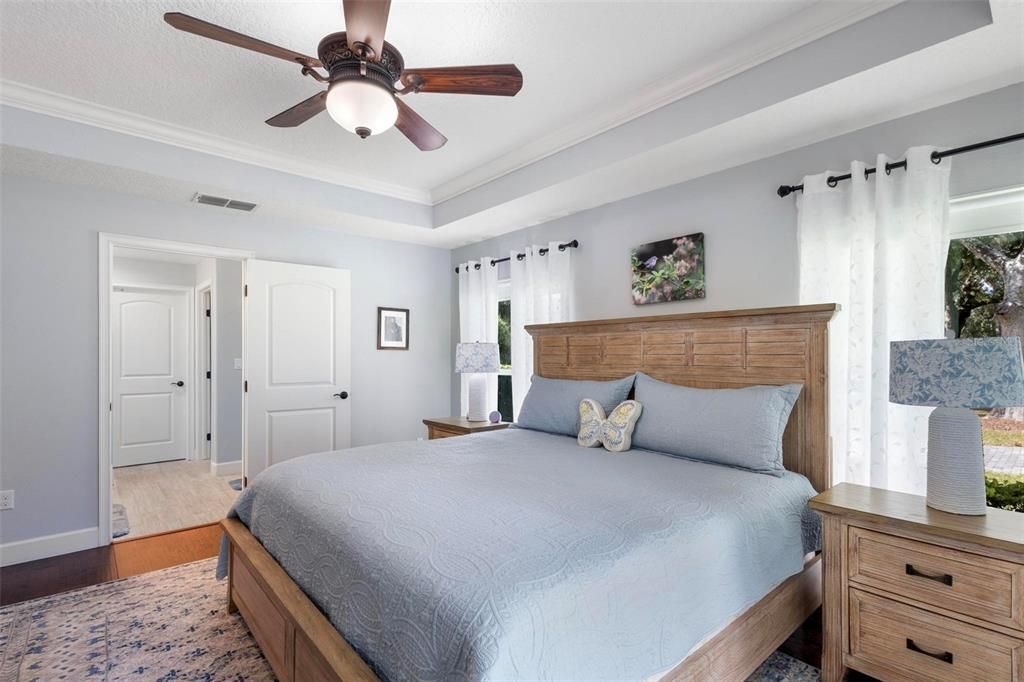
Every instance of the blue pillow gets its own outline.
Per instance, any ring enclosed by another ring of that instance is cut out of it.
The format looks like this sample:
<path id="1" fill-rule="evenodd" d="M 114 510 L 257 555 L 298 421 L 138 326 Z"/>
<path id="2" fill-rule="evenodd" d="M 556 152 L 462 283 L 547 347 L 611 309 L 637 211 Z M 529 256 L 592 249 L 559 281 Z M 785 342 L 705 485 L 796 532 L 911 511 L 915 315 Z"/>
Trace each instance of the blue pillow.
<path id="1" fill-rule="evenodd" d="M 632 441 L 634 447 L 776 475 L 784 471 L 782 453 L 782 438 L 789 416 L 802 388 L 800 384 L 777 386 L 756 386 L 734 389 L 705 389 L 688 387 L 662 382 L 639 372 L 636 379 L 635 399 L 643 405 L 643 412 L 635 428 Z"/>
<path id="2" fill-rule="evenodd" d="M 610 381 L 561 380 L 534 376 L 529 390 L 522 404 L 516 423 L 519 427 L 551 433 L 577 437 L 579 430 L 579 403 L 585 398 L 592 399 L 603 405 L 606 415 L 627 398 L 634 381 L 634 374 L 622 379 Z"/>

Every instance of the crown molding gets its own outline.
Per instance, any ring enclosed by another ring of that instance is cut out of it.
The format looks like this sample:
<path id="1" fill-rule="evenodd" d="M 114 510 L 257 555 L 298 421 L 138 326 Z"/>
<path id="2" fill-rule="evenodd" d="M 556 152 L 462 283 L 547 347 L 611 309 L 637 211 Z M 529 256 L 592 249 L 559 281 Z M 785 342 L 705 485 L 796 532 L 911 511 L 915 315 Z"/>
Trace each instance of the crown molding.
<path id="1" fill-rule="evenodd" d="M 333 167 L 313 163 L 291 156 L 274 153 L 252 145 L 165 122 L 9 80 L 0 79 L 0 104 L 187 149 L 235 161 L 415 203 L 432 205 L 430 191 L 377 181 L 341 171 Z"/>
<path id="2" fill-rule="evenodd" d="M 472 190 L 688 96 L 899 4 L 899 0 L 871 0 L 863 3 L 843 3 L 821 2 L 759 32 L 754 39 L 719 50 L 706 65 L 679 78 L 667 81 L 642 93 L 630 96 L 627 102 L 586 119 L 576 119 L 573 123 L 517 148 L 513 151 L 439 185 L 430 190 L 435 205 Z"/>
<path id="3" fill-rule="evenodd" d="M 747 70 L 898 4 L 898 0 L 871 0 L 860 4 L 820 2 L 761 32 L 752 40 L 720 50 L 706 66 L 629 98 L 627 102 L 596 114 L 588 119 L 581 119 L 428 190 L 377 181 L 288 155 L 280 154 L 252 145 L 9 80 L 0 79 L 0 100 L 1 104 L 286 173 L 424 205 L 435 205 L 472 190 Z"/>

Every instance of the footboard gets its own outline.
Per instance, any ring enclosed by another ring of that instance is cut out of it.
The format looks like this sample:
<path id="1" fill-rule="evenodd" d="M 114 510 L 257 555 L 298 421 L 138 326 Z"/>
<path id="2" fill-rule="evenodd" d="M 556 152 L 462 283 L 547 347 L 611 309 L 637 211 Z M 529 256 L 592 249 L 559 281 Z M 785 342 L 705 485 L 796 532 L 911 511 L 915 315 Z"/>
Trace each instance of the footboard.
<path id="1" fill-rule="evenodd" d="M 229 572 L 228 589 L 229 611 L 239 611 L 279 680 L 283 682 L 331 682 L 350 681 L 369 682 L 378 680 L 374 673 L 252 534 L 245 525 L 236 519 L 225 519 L 221 523 L 229 539 Z"/>

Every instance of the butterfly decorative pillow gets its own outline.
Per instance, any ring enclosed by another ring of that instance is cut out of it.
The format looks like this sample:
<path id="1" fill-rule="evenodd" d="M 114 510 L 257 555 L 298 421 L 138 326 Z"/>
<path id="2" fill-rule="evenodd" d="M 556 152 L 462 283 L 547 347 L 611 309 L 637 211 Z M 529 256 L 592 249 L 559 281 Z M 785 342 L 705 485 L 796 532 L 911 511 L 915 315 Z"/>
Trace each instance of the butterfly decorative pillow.
<path id="1" fill-rule="evenodd" d="M 626 400 L 613 409 L 610 415 L 606 417 L 603 406 L 593 399 L 586 398 L 581 401 L 579 408 L 581 426 L 577 439 L 578 445 L 585 447 L 596 447 L 602 444 L 606 450 L 613 452 L 624 452 L 630 449 L 633 429 L 641 414 L 642 404 L 634 400 Z"/>

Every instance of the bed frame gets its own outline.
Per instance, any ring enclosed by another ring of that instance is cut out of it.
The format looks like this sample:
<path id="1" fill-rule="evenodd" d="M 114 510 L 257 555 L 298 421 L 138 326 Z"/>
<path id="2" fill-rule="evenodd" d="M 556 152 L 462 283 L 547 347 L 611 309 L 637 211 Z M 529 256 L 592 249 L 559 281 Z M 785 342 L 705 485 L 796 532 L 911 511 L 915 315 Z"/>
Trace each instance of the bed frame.
<path id="1" fill-rule="evenodd" d="M 831 486 L 828 432 L 827 326 L 837 306 L 830 304 L 548 324 L 527 326 L 534 341 L 534 366 L 537 376 L 573 379 L 615 379 L 640 371 L 666 382 L 697 387 L 714 388 L 801 383 L 805 386 L 792 413 L 783 438 L 785 468 L 805 475 L 819 492 Z M 378 679 L 368 666 L 240 521 L 230 518 L 221 522 L 229 540 L 228 610 L 238 610 L 281 682 L 370 681 Z M 743 682 L 821 603 L 821 565 L 817 555 L 806 562 L 802 572 L 787 579 L 692 652 L 662 679 Z"/>

